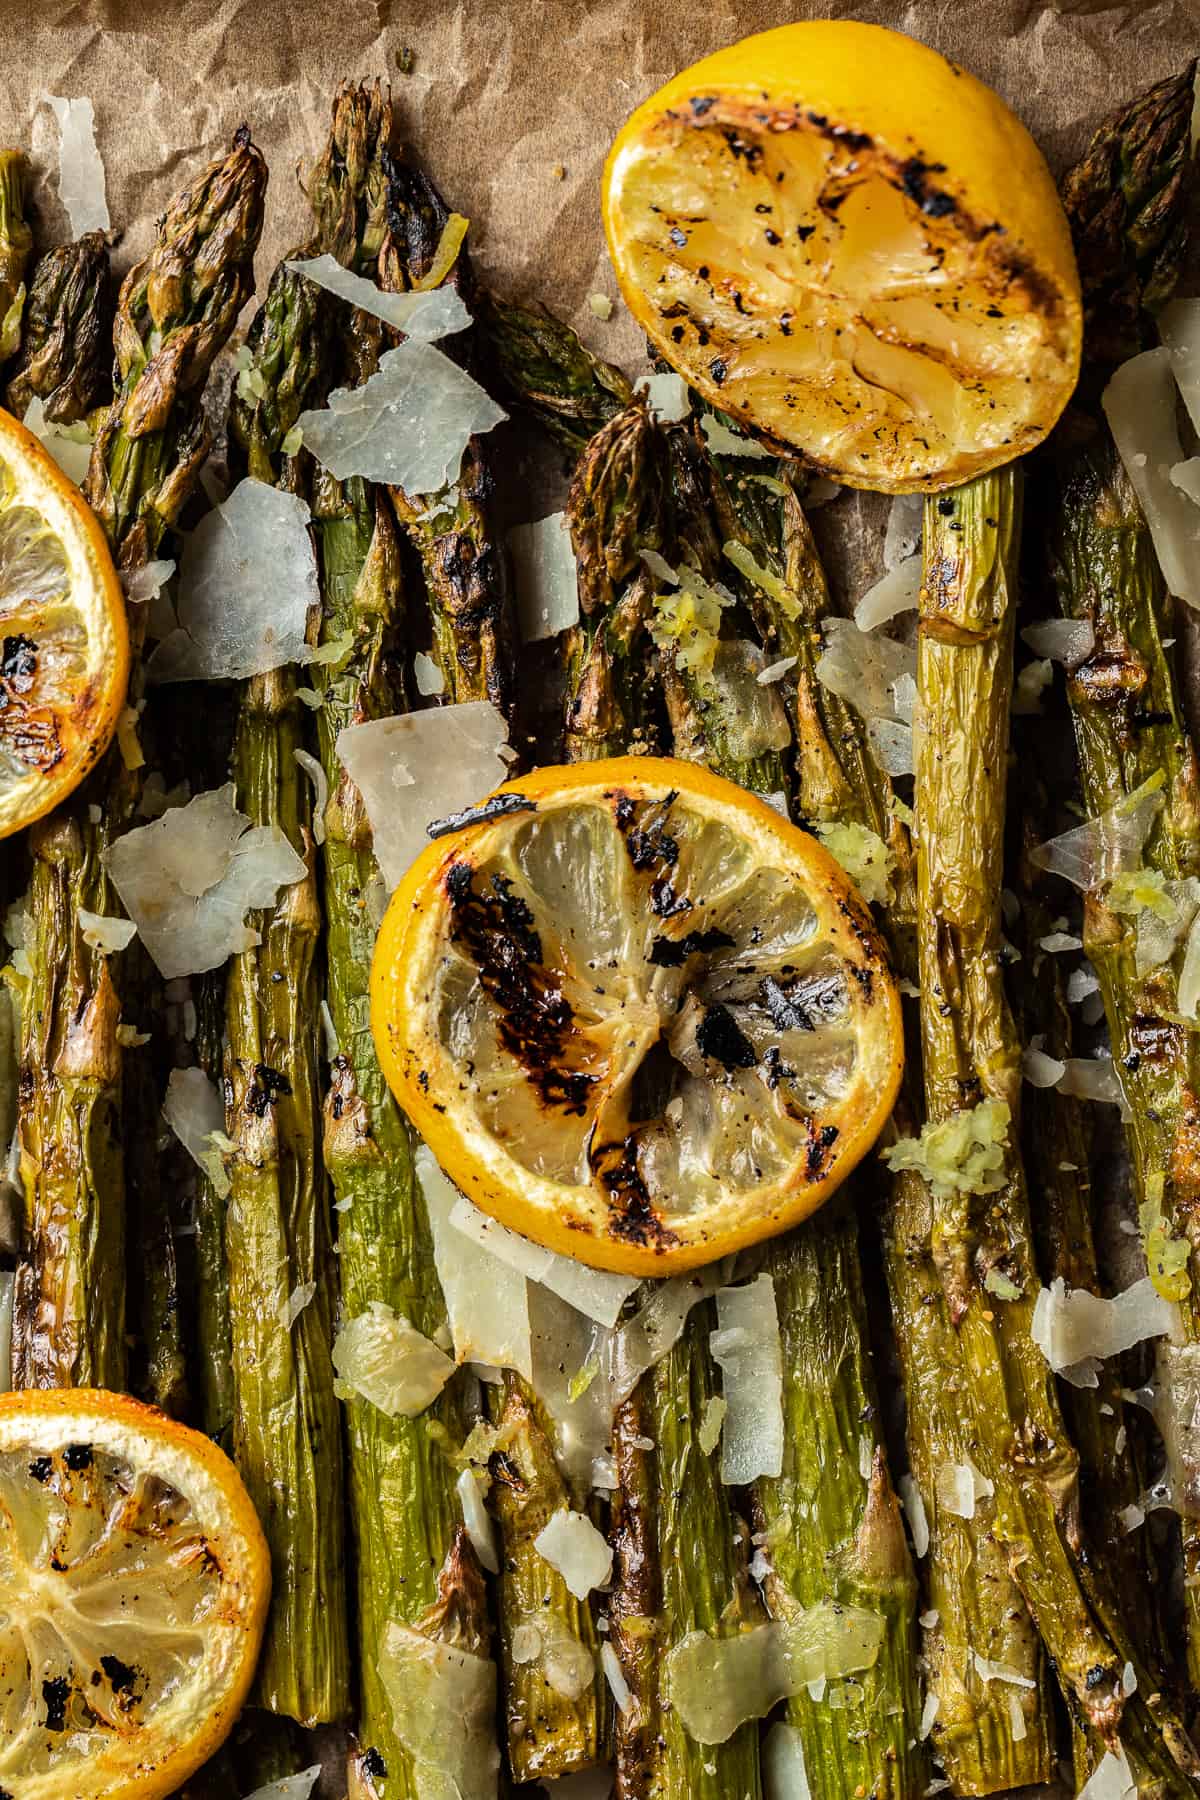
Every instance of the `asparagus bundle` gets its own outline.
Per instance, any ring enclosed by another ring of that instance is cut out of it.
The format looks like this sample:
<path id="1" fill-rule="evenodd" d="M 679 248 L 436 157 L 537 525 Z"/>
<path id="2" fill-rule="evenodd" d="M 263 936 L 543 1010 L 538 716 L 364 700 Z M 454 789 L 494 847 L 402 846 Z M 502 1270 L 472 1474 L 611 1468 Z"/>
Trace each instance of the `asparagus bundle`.
<path id="1" fill-rule="evenodd" d="M 324 1109 L 324 1157 L 338 1205 L 339 1266 L 345 1315 L 354 1320 L 376 1302 L 392 1308 L 430 1338 L 446 1326 L 428 1218 L 413 1166 L 413 1135 L 388 1090 L 375 1053 L 369 1022 L 368 980 L 375 930 L 367 901 L 380 884 L 365 807 L 336 754 L 337 734 L 347 725 L 393 713 L 397 700 L 389 658 L 406 602 L 397 536 L 387 496 L 354 479 L 343 486 L 318 472 L 312 499 L 320 556 L 323 606 L 321 643 L 340 646 L 337 660 L 317 666 L 322 702 L 316 714 L 320 759 L 330 784 L 322 873 L 327 934 L 328 1000 L 338 1047 Z M 462 1534 L 452 1466 L 429 1425 L 461 1440 L 464 1422 L 457 1384 L 453 1382 L 419 1419 L 389 1415 L 359 1397 L 346 1401 L 351 1515 L 357 1554 L 357 1666 L 360 1672 L 359 1739 L 363 1750 L 352 1772 L 356 1790 L 422 1800 L 419 1773 L 396 1735 L 394 1715 L 379 1669 L 388 1625 L 407 1624 L 442 1642 L 486 1642 L 486 1600 L 473 1552 Z M 391 132 L 390 106 L 377 89 L 347 87 L 336 98 L 329 142 L 309 180 L 318 243 L 358 273 L 371 273 L 385 235 L 383 159 Z M 373 369 L 379 338 L 374 322 L 355 312 L 343 337 L 344 379 L 363 380 Z"/>
<path id="2" fill-rule="evenodd" d="M 225 1223 L 234 1389 L 234 1456 L 268 1536 L 274 1571 L 272 1609 L 257 1677 L 259 1703 L 308 1725 L 337 1720 L 350 1709 L 350 1675 L 344 1564 L 342 1452 L 331 1355 L 336 1297 L 326 1180 L 319 1152 L 318 1041 L 314 1026 L 321 998 L 320 927 L 310 780 L 296 758 L 305 754 L 296 669 L 288 665 L 251 678 L 243 693 L 234 751 L 237 804 L 255 825 L 276 827 L 307 864 L 307 872 L 257 924 L 261 941 L 230 963 L 226 1004 L 226 1101 L 230 1187 Z M 250 330 L 251 377 L 231 405 L 230 436 L 237 463 L 256 479 L 297 492 L 304 474 L 281 447 L 305 406 L 327 384 L 330 338 L 324 295 L 281 264 Z"/>
<path id="3" fill-rule="evenodd" d="M 940 1162 L 933 1145 L 912 1159 L 930 1169 L 945 1285 L 970 1373 L 977 1439 L 973 1462 L 994 1492 L 994 1528 L 1045 1642 L 1069 1707 L 1095 1753 L 1122 1745 L 1138 1784 L 1162 1783 L 1160 1792 L 1187 1792 L 1200 1764 L 1178 1717 L 1136 1653 L 1105 1577 L 1080 1541 L 1076 1454 L 1068 1439 L 1048 1365 L 1031 1338 L 1035 1278 L 1028 1199 L 1015 1130 L 1021 1073 L 1020 1048 L 1003 989 L 999 918 L 1014 613 L 1013 590 L 1020 519 L 1019 475 L 1009 468 L 926 504 L 918 666 L 921 727 L 916 774 L 918 934 L 926 1105 L 932 1125 L 972 1112 L 973 1167 Z M 1123 1671 L 1128 1661 L 1138 1685 L 1127 1695 Z"/>
<path id="4" fill-rule="evenodd" d="M 1187 247 L 1192 75 L 1190 68 L 1148 90 L 1100 130 L 1062 189 L 1085 280 L 1085 369 L 1080 401 L 1061 430 L 1046 521 L 1050 581 L 1063 614 L 1092 624 L 1096 651 L 1067 681 L 1082 790 L 1088 813 L 1101 814 L 1150 781 L 1161 782 L 1162 805 L 1142 855 L 1151 880 L 1175 880 L 1200 873 L 1200 785 L 1167 639 L 1173 635 L 1171 608 L 1141 511 L 1094 399 L 1110 362 L 1141 347 L 1153 329 L 1149 311 L 1171 295 Z M 1139 972 L 1135 926 L 1110 910 L 1102 893 L 1091 892 L 1084 902 L 1084 943 L 1100 982 L 1114 1060 L 1132 1112 L 1127 1128 L 1137 1199 L 1161 1215 L 1159 1238 L 1190 1243 L 1198 1187 L 1193 1150 L 1200 1056 L 1196 1033 L 1178 1021 L 1178 974 L 1171 962 Z M 1164 1404 L 1158 1415 L 1182 1518 L 1189 1671 L 1193 1685 L 1200 1683 L 1200 1530 L 1193 1515 L 1196 1473 L 1187 1449 L 1200 1338 L 1200 1269 L 1193 1248 L 1187 1257 L 1188 1291 L 1179 1297 L 1184 1344 L 1159 1355 Z"/>
<path id="5" fill-rule="evenodd" d="M 124 1385 L 126 1372 L 124 1258 L 126 1173 L 121 1144 L 122 1009 L 109 958 L 84 942 L 80 911 L 108 914 L 117 906 L 103 863 L 105 847 L 133 823 L 140 786 L 138 759 L 128 735 L 73 801 L 31 831 L 34 993 L 24 1014 L 23 1077 L 19 1124 L 27 1197 L 27 1254 L 18 1272 L 14 1333 L 14 1381 L 21 1386 Z M 253 286 L 252 260 L 261 227 L 266 165 L 242 132 L 231 152 L 204 171 L 167 207 L 151 254 L 125 277 L 118 305 L 115 340 L 120 389 L 99 428 L 86 493 L 100 517 L 120 566 L 129 570 L 151 556 L 193 488 L 208 443 L 200 402 L 204 380 Z M 130 633 L 139 649 L 142 623 L 134 608 Z"/>
<path id="6" fill-rule="evenodd" d="M 94 232 L 47 252 L 37 260 L 30 283 L 22 342 L 8 379 L 7 406 L 18 417 L 23 417 L 32 399 L 41 399 L 46 419 L 66 425 L 79 423 L 111 396 L 111 306 L 109 253 L 104 233 Z"/>
<path id="7" fill-rule="evenodd" d="M 8 149 L 0 151 L 0 365 L 4 364 L 16 351 L 20 342 L 25 295 L 25 272 L 32 250 L 32 235 L 25 211 L 25 159 L 20 151 Z"/>

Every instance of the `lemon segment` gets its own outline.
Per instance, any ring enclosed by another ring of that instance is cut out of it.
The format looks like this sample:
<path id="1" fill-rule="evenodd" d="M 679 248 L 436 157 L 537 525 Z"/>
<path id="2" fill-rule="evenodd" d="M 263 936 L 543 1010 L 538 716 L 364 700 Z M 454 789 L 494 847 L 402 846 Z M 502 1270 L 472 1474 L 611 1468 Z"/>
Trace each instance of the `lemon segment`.
<path id="1" fill-rule="evenodd" d="M 592 1265 L 631 1274 L 666 1275 L 716 1258 L 796 1223 L 840 1183 L 878 1135 L 896 1092 L 902 1055 L 898 1000 L 885 952 L 864 905 L 823 847 L 756 798 L 692 763 L 632 757 L 537 772 L 503 788 L 507 807 L 433 843 L 397 889 L 379 935 L 372 977 L 372 1024 L 386 1078 L 446 1172 L 476 1204 L 525 1236 Z"/>
<path id="2" fill-rule="evenodd" d="M 83 1389 L 12 1393 L 0 1397 L 0 1788 L 14 1800 L 156 1800 L 174 1790 L 216 1750 L 233 1725 L 253 1676 L 269 1598 L 270 1560 L 254 1510 L 232 1464 L 210 1440 L 125 1396 Z"/>
<path id="3" fill-rule="evenodd" d="M 85 776 L 108 746 L 125 698 L 130 666 L 124 599 L 103 531 L 79 492 L 33 436 L 11 416 L 0 409 L 0 838 L 19 830 L 57 805 Z"/>
<path id="4" fill-rule="evenodd" d="M 603 206 L 610 253 L 625 300 L 658 349 L 708 400 L 842 483 L 894 492 L 941 488 L 1010 460 L 1042 440 L 1060 414 L 1078 376 L 1082 323 L 1079 283 L 1067 224 L 1049 171 L 1030 135 L 994 92 L 938 53 L 896 31 L 850 21 L 791 24 L 744 40 L 677 75 L 633 114 L 612 147 L 604 175 Z"/>

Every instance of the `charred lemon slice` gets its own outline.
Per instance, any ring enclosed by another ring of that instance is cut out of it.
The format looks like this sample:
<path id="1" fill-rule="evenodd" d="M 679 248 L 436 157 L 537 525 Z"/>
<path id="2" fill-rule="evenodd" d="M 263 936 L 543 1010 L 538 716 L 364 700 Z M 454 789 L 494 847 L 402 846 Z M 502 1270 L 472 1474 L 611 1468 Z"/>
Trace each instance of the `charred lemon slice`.
<path id="1" fill-rule="evenodd" d="M 125 699 L 130 661 L 124 599 L 103 531 L 79 492 L 33 436 L 9 414 L 0 409 L 0 839 L 26 826 L 58 804 L 84 777 L 109 744 Z"/>
<path id="2" fill-rule="evenodd" d="M 128 1397 L 87 1389 L 25 1392 L 0 1396 L 0 1789 L 14 1800 L 155 1800 L 174 1791 L 216 1750 L 233 1725 L 253 1676 L 270 1592 L 269 1556 L 252 1504 L 232 1464 L 210 1440 Z"/>
<path id="3" fill-rule="evenodd" d="M 838 1186 L 873 1142 L 892 1108 L 903 1049 L 897 993 L 867 909 L 823 847 L 756 798 L 690 762 L 631 757 L 541 771 L 504 787 L 473 821 L 430 845 L 398 888 L 380 931 L 372 977 L 372 1024 L 387 1080 L 448 1175 L 484 1210 L 537 1242 L 604 1269 L 659 1276 L 708 1261 L 795 1224 Z"/>
<path id="4" fill-rule="evenodd" d="M 709 401 L 849 485 L 896 492 L 943 487 L 1012 459 L 1043 439 L 1061 412 L 1077 377 L 1081 338 L 1080 290 L 1069 231 L 1046 164 L 1029 134 L 994 92 L 936 52 L 898 32 L 865 23 L 816 21 L 788 25 L 725 48 L 675 77 L 633 113 L 613 145 L 604 176 L 603 207 L 611 255 L 625 300 L 658 349 Z"/>

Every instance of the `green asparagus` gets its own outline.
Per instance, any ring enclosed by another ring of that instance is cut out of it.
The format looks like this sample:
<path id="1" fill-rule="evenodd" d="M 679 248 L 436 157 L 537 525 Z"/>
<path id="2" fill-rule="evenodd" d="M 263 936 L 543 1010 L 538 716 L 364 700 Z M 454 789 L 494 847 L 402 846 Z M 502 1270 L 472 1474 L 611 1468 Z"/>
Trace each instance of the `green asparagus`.
<path id="1" fill-rule="evenodd" d="M 95 232 L 47 252 L 36 263 L 30 283 L 22 344 L 7 381 L 7 406 L 18 417 L 23 418 L 32 399 L 41 399 L 46 419 L 69 426 L 81 422 L 111 395 L 112 298 L 109 253 L 104 233 Z"/>
<path id="2" fill-rule="evenodd" d="M 15 149 L 0 150 L 0 366 L 15 354 L 20 342 L 25 296 L 25 275 L 33 244 L 32 234 L 26 215 L 26 163 L 23 154 Z"/>
<path id="3" fill-rule="evenodd" d="M 338 1720 L 350 1710 L 350 1673 L 344 1560 L 342 1451 L 331 1355 L 336 1294 L 326 1180 L 319 1153 L 318 1042 L 314 1027 L 321 995 L 320 928 L 311 781 L 296 759 L 305 753 L 296 667 L 289 665 L 250 678 L 243 692 L 234 753 L 237 805 L 255 824 L 279 830 L 307 865 L 306 876 L 285 890 L 275 908 L 255 921 L 261 942 L 232 959 L 227 984 L 226 1128 L 232 1144 L 225 1226 L 234 1380 L 234 1456 L 267 1533 L 274 1571 L 272 1609 L 255 1688 L 260 1704 L 309 1725 Z M 230 433 L 235 469 L 294 492 L 304 484 L 296 460 L 282 449 L 301 412 L 328 382 L 326 305 L 320 291 L 281 264 L 249 334 L 250 367 L 231 404 Z"/>
<path id="4" fill-rule="evenodd" d="M 497 390 L 534 414 L 574 457 L 579 457 L 601 428 L 630 403 L 633 391 L 623 372 L 588 351 L 574 332 L 543 308 L 521 306 L 485 292 L 479 296 L 476 319 L 486 365 L 495 374 Z"/>

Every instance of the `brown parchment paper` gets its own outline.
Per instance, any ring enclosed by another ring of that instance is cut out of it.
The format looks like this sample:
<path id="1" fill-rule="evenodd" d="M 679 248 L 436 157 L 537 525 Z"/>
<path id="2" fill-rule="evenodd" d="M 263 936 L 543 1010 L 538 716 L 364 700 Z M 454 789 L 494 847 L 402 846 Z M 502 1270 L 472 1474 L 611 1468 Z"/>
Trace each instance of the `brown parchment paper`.
<path id="1" fill-rule="evenodd" d="M 57 131 L 46 96 L 88 96 L 93 102 L 120 269 L 147 248 L 158 212 L 190 170 L 225 147 L 243 120 L 268 158 L 272 177 L 257 275 L 260 296 L 278 258 L 304 235 L 305 207 L 296 176 L 320 149 L 333 88 L 344 76 L 389 78 L 404 130 L 451 205 L 469 216 L 476 267 L 498 290 L 517 298 L 540 298 L 571 320 L 595 349 L 633 371 L 643 366 L 644 347 L 619 303 L 605 256 L 598 204 L 599 178 L 608 143 L 627 114 L 673 72 L 737 37 L 796 19 L 831 15 L 889 24 L 931 44 L 994 86 L 1032 129 L 1056 174 L 1072 159 L 1098 121 L 1119 102 L 1200 52 L 1200 0 L 708 0 L 232 0 L 0 0 L 0 144 L 24 146 L 33 158 L 39 244 L 57 242 L 68 234 L 57 192 Z M 847 491 L 817 514 L 818 535 L 841 600 L 851 599 L 881 567 L 883 502 Z M 330 1743 L 322 1794 L 341 1794 L 336 1744 Z M 587 302 L 597 292 L 614 300 L 613 318 L 601 324 Z M 545 493 L 530 488 L 525 518 L 546 510 Z"/>

